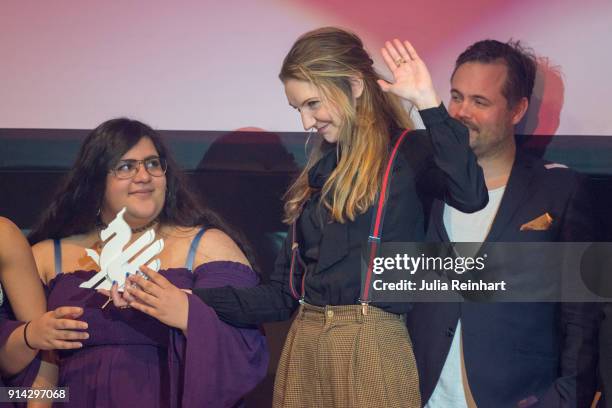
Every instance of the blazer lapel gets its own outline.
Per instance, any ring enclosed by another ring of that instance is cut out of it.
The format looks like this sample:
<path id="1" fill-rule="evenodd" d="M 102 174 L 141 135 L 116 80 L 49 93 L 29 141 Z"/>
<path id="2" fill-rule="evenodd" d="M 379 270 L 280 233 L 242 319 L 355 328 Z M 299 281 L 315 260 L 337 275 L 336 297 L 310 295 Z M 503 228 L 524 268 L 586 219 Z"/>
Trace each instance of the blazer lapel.
<path id="1" fill-rule="evenodd" d="M 522 155 L 518 150 L 515 160 L 503 197 L 498 210 L 492 223 L 491 228 L 484 242 L 491 241 L 499 241 L 512 218 L 520 208 L 530 192 L 531 184 L 534 173 L 532 170 L 533 162 L 528 156 Z M 433 228 L 433 234 L 428 234 L 428 240 L 440 240 L 443 242 L 451 242 L 447 231 L 444 225 L 443 214 L 445 204 L 439 200 L 433 200 L 430 222 L 430 228 Z"/>
<path id="2" fill-rule="evenodd" d="M 499 241 L 512 218 L 528 197 L 532 180 L 534 173 L 532 170 L 533 162 L 527 156 L 521 155 L 518 150 L 516 158 L 500 205 L 489 232 L 485 240 L 492 242 Z"/>

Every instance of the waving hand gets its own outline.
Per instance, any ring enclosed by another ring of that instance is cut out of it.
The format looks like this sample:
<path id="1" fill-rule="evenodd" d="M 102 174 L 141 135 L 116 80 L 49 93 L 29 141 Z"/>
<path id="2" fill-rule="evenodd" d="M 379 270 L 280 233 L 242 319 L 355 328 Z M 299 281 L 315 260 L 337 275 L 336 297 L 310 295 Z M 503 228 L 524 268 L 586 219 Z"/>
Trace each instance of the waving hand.
<path id="1" fill-rule="evenodd" d="M 400 42 L 397 38 L 393 42 L 387 41 L 382 51 L 382 55 L 385 62 L 393 76 L 393 82 L 390 83 L 384 80 L 378 80 L 379 85 L 384 92 L 390 92 L 413 103 L 419 110 L 436 107 L 440 104 L 440 100 L 433 86 L 432 80 L 426 65 L 420 58 L 412 46 L 408 41 Z"/>

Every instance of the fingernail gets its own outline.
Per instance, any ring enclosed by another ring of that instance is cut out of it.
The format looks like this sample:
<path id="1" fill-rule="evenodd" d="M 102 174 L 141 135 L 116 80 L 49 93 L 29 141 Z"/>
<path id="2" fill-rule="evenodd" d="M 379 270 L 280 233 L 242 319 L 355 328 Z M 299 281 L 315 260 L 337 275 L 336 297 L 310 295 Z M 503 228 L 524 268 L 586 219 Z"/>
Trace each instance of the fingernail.
<path id="1" fill-rule="evenodd" d="M 131 274 L 128 272 L 126 272 L 125 275 L 127 277 Z"/>
<path id="2" fill-rule="evenodd" d="M 117 281 L 115 280 L 113 280 L 112 285 L 118 284 L 117 283 Z"/>

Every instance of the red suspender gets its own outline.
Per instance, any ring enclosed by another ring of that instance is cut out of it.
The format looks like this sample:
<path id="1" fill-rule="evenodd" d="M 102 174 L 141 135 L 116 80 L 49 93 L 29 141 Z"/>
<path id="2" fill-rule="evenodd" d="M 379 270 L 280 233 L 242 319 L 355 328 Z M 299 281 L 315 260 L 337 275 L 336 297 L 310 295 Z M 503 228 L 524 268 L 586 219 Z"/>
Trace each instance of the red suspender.
<path id="1" fill-rule="evenodd" d="M 359 300 L 362 306 L 363 314 L 367 314 L 367 306 L 370 302 L 369 290 L 371 285 L 374 259 L 378 253 L 382 232 L 383 220 L 386 209 L 387 199 L 387 192 L 392 174 L 393 165 L 395 161 L 399 147 L 410 130 L 406 129 L 398 138 L 392 150 L 384 173 L 380 191 L 379 193 L 376 212 L 373 216 L 371 230 L 368 239 L 370 249 L 369 254 L 367 274 L 366 273 L 365 281 L 362 287 L 362 293 Z"/>

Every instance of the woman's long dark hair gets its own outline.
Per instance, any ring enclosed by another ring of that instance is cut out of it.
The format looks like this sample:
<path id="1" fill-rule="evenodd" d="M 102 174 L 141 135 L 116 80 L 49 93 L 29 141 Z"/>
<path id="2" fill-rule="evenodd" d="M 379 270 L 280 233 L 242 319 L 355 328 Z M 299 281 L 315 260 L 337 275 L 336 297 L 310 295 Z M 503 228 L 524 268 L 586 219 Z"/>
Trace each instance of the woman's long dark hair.
<path id="1" fill-rule="evenodd" d="M 32 245 L 46 239 L 57 239 L 92 231 L 98 223 L 98 214 L 104 198 L 107 175 L 120 158 L 144 137 L 150 139 L 160 156 L 167 161 L 165 203 L 158 219 L 162 225 L 174 225 L 180 227 L 193 227 L 201 225 L 207 228 L 217 228 L 229 235 L 240 247 L 255 269 L 255 258 L 250 247 L 240 233 L 231 228 L 218 214 L 202 205 L 196 197 L 187 187 L 186 179 L 159 134 L 149 126 L 141 122 L 125 118 L 118 118 L 106 121 L 90 132 L 81 145 L 76 161 L 63 181 L 52 202 L 32 230 L 28 238 Z"/>

